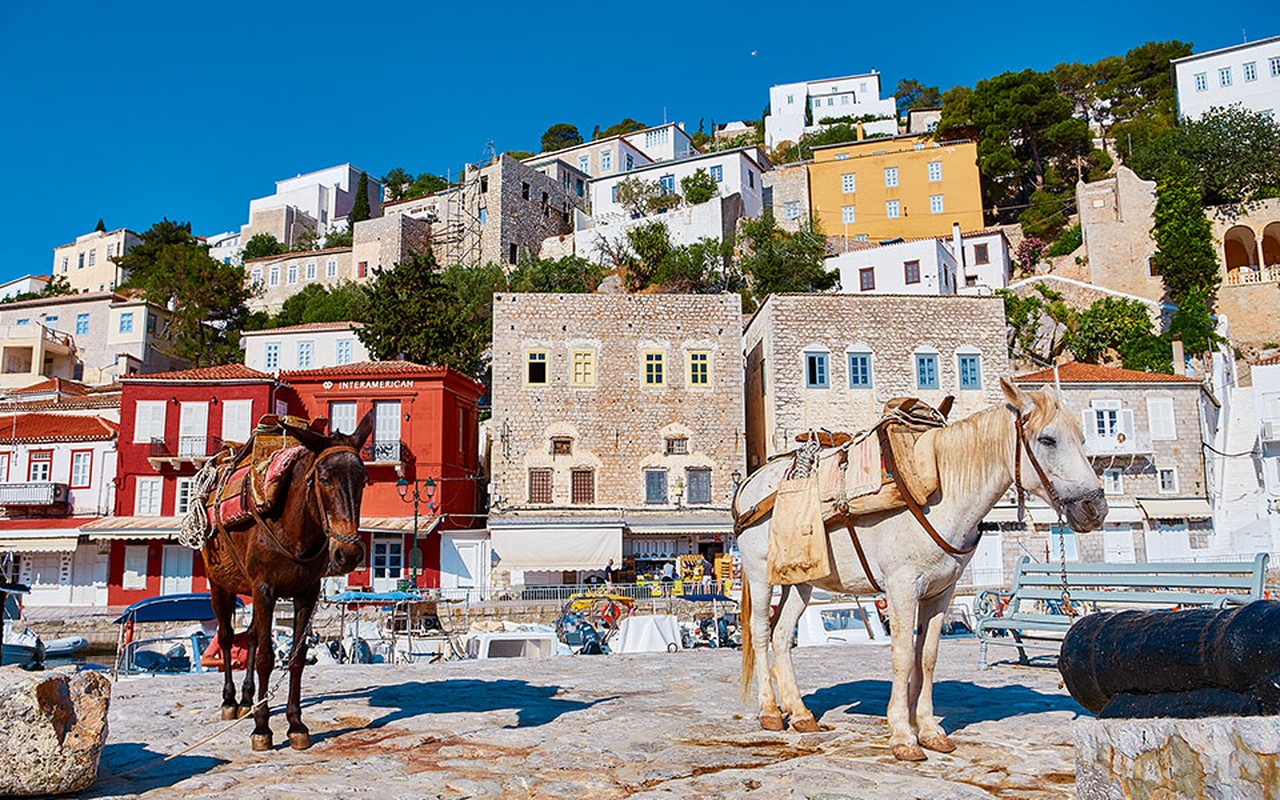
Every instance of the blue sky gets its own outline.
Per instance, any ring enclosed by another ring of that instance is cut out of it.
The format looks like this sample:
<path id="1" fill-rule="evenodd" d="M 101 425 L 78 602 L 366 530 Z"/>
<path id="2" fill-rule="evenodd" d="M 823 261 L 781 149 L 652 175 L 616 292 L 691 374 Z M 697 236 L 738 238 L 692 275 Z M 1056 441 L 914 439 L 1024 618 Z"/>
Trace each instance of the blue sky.
<path id="1" fill-rule="evenodd" d="M 28 3 L 0 0 L 0 136 L 9 182 L 0 192 L 0 214 L 8 233 L 0 278 L 49 271 L 54 247 L 92 229 L 97 219 L 141 232 L 163 217 L 190 222 L 199 235 L 234 229 L 246 221 L 248 200 L 271 193 L 277 179 L 348 161 L 378 176 L 395 166 L 439 173 L 479 159 L 490 139 L 498 150 L 537 148 L 540 135 L 552 122 L 571 121 L 587 135 L 628 115 L 649 123 L 683 120 L 692 131 L 700 123 L 760 116 L 770 84 L 878 69 L 888 90 L 903 76 L 947 88 L 1010 70 L 1048 68 L 1061 61 L 1092 61 L 1149 40 L 1177 38 L 1194 43 L 1197 51 L 1238 43 L 1245 25 L 1250 40 L 1280 33 L 1280 15 L 1258 14 L 1256 5 L 1220 7 L 1213 15 L 1185 0 L 1107 4 L 1105 15 L 1091 7 L 1056 4 L 1020 5 L 860 3 L 590 3 L 232 3 Z"/>

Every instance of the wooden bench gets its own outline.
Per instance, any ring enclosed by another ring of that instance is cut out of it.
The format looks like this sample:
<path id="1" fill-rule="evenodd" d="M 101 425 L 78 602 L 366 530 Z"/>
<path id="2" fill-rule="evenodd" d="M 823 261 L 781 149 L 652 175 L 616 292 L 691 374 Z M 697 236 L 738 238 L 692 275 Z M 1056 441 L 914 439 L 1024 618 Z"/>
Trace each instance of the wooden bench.
<path id="1" fill-rule="evenodd" d="M 1242 604 L 1263 598 L 1268 556 L 1261 552 L 1251 561 L 1230 562 L 1152 563 L 1067 563 L 1067 578 L 1071 599 L 1080 613 L 1152 606 L 1165 608 L 1224 607 L 1230 604 Z M 982 670 L 988 668 L 987 647 L 991 644 L 1017 647 L 1020 663 L 1028 663 L 1027 648 L 1057 652 L 1072 619 L 1063 612 L 1061 564 L 1035 562 L 1023 555 L 1017 564 L 1012 590 L 983 590 L 974 601 Z"/>

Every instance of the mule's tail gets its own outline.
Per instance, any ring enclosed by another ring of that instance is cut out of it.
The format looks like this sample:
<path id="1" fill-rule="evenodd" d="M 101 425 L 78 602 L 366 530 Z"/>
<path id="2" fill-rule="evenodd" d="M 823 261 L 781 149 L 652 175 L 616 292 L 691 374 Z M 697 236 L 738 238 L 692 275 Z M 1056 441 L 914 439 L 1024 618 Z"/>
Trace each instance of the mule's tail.
<path id="1" fill-rule="evenodd" d="M 754 651 L 751 630 L 751 610 L 752 606 L 748 578 L 743 574 L 741 591 L 739 621 L 741 642 L 741 666 L 740 685 L 741 699 L 745 702 L 749 697 L 752 681 L 754 665 Z"/>

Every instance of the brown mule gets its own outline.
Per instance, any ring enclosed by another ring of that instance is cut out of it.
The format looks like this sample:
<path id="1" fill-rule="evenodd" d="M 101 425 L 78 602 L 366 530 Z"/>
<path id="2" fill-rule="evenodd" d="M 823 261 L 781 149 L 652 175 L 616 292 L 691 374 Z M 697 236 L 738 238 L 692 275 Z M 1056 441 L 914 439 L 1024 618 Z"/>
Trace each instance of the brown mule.
<path id="1" fill-rule="evenodd" d="M 231 720 L 253 713 L 256 721 L 251 740 L 253 751 L 273 749 L 273 739 L 269 725 L 268 680 L 276 663 L 271 633 L 275 602 L 280 598 L 294 599 L 293 647 L 288 662 L 290 681 L 286 712 L 290 745 L 296 750 L 310 747 L 309 731 L 301 721 L 300 692 L 307 647 L 305 638 L 325 574 L 346 574 L 365 560 L 358 530 L 362 495 L 369 478 L 359 452 L 373 430 L 373 411 L 368 412 L 352 434 L 324 435 L 291 426 L 287 431 L 308 449 L 288 470 L 287 483 L 276 506 L 233 529 L 217 528 L 202 550 L 218 624 L 218 639 L 225 677 L 221 718 Z M 238 703 L 232 673 L 233 616 L 236 594 L 252 595 L 254 611 L 242 695 Z M 257 696 L 254 700 L 256 670 Z"/>

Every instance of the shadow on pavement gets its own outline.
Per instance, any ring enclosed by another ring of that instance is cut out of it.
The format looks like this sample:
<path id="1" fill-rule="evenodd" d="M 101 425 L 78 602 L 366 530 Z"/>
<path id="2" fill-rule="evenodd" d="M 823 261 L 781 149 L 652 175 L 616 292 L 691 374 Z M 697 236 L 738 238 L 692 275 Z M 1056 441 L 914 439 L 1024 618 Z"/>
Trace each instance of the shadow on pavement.
<path id="1" fill-rule="evenodd" d="M 99 765 L 98 779 L 90 789 L 77 796 L 81 798 L 139 794 L 158 788 L 171 786 L 196 775 L 204 773 L 228 762 L 224 759 L 197 755 L 182 755 L 167 762 L 159 763 L 166 755 L 151 750 L 140 742 L 105 744 Z M 129 770 L 138 770 L 122 775 Z"/>
<path id="2" fill-rule="evenodd" d="M 937 681 L 934 685 L 934 712 L 943 722 L 944 727 L 949 733 L 979 722 L 995 721 L 1026 714 L 1054 711 L 1070 711 L 1079 714 L 1084 710 L 1066 693 L 1044 693 L 1022 685 L 985 686 L 963 681 Z M 827 712 L 844 705 L 853 704 L 843 713 L 885 717 L 892 683 L 882 680 L 860 680 L 821 689 L 803 698 L 806 705 L 819 720 Z"/>

